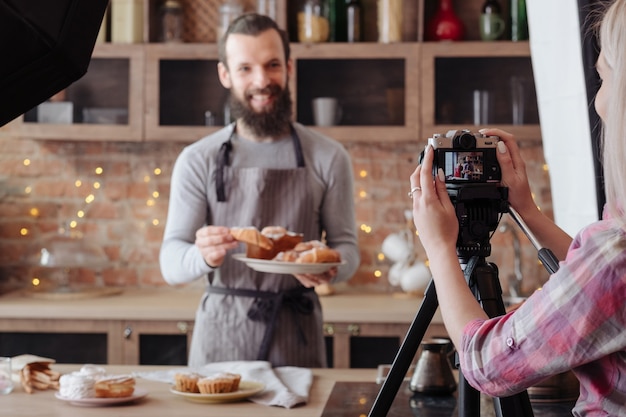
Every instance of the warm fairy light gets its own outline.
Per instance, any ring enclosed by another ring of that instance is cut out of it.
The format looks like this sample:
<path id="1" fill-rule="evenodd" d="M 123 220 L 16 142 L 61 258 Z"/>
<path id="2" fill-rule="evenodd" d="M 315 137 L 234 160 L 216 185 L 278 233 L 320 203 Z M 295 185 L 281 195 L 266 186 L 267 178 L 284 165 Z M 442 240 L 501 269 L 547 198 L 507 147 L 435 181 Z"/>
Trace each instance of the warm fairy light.
<path id="1" fill-rule="evenodd" d="M 27 194 L 30 194 L 32 191 L 32 186 L 27 186 L 24 188 L 24 192 Z"/>
<path id="2" fill-rule="evenodd" d="M 25 166 L 29 166 L 31 164 L 31 160 L 27 158 L 28 159 L 24 159 L 23 161 L 23 165 Z"/>
<path id="3" fill-rule="evenodd" d="M 25 236 L 29 234 L 29 232 L 28 228 L 21 228 L 20 231 L 20 235 Z"/>
<path id="4" fill-rule="evenodd" d="M 159 219 L 156 219 L 156 218 L 152 220 L 153 227 L 154 226 L 158 226 L 160 223 Z"/>
<path id="5" fill-rule="evenodd" d="M 80 179 L 76 179 L 78 180 L 75 180 L 74 184 L 76 188 L 78 188 L 82 186 L 82 181 Z"/>
<path id="6" fill-rule="evenodd" d="M 374 275 L 376 278 L 380 278 L 382 276 L 382 272 L 380 270 L 376 270 L 374 271 Z"/>
<path id="7" fill-rule="evenodd" d="M 160 195 L 158 191 L 153 191 L 152 193 L 152 197 L 156 199 L 159 198 Z"/>
<path id="8" fill-rule="evenodd" d="M 85 212 L 83 210 L 79 210 L 77 213 L 77 217 L 82 218 L 85 216 Z"/>
<path id="9" fill-rule="evenodd" d="M 36 287 L 40 285 L 40 283 L 41 283 L 39 278 L 35 277 L 34 276 L 31 280 L 31 284 Z"/>
<path id="10" fill-rule="evenodd" d="M 38 216 L 40 212 L 39 212 L 38 208 L 34 207 L 30 209 L 29 212 L 31 216 L 36 217 Z"/>
<path id="11" fill-rule="evenodd" d="M 543 164 L 543 171 L 548 172 L 549 170 L 548 164 Z"/>
<path id="12" fill-rule="evenodd" d="M 361 405 L 367 404 L 368 400 L 366 397 L 360 397 L 358 401 Z"/>
<path id="13" fill-rule="evenodd" d="M 73 229 L 77 227 L 77 223 L 78 224 L 76 220 L 73 220 L 69 222 L 69 227 Z"/>
<path id="14" fill-rule="evenodd" d="M 363 178 L 367 177 L 368 173 L 366 170 L 362 170 L 359 172 L 359 176 L 362 178 Z"/>
<path id="15" fill-rule="evenodd" d="M 143 179 L 144 182 L 146 183 L 150 182 L 150 177 L 149 175 L 145 175 Z"/>
<path id="16" fill-rule="evenodd" d="M 93 194 L 89 194 L 85 199 L 85 202 L 88 204 L 92 203 L 95 199 L 95 196 Z"/>
<path id="17" fill-rule="evenodd" d="M 94 171 L 95 173 L 95 174 L 99 175 L 103 174 L 103 168 L 101 167 L 97 167 L 97 169 L 96 167 Z"/>
<path id="18" fill-rule="evenodd" d="M 379 261 L 383 261 L 385 260 L 385 256 L 384 253 L 380 252 L 377 254 L 377 258 Z"/>
<path id="19" fill-rule="evenodd" d="M 360 230 L 366 233 L 371 233 L 372 229 L 371 226 L 365 225 L 367 224 L 363 224 L 360 226 Z"/>
<path id="20" fill-rule="evenodd" d="M 93 183 L 93 188 L 96 189 L 100 189 L 101 187 L 101 183 L 96 181 L 96 182 Z"/>
<path id="21" fill-rule="evenodd" d="M 363 199 L 367 197 L 368 194 L 367 193 L 365 190 L 361 190 L 359 193 L 359 197 Z"/>
<path id="22" fill-rule="evenodd" d="M 153 199 L 149 199 L 146 201 L 146 205 L 150 207 L 153 207 L 155 205 L 155 201 Z"/>
<path id="23" fill-rule="evenodd" d="M 429 267 L 430 263 L 428 259 L 424 262 L 425 266 Z"/>
<path id="24" fill-rule="evenodd" d="M 157 168 L 154 169 L 153 173 L 158 176 L 159 175 L 163 172 L 162 171 L 161 169 L 157 167 Z"/>

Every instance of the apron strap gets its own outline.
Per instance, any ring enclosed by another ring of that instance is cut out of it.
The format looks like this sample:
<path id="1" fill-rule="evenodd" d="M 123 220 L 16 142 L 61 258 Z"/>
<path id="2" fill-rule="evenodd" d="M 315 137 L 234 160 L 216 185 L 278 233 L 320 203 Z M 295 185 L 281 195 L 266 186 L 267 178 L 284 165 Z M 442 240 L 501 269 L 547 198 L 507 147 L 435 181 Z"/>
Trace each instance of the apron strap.
<path id="1" fill-rule="evenodd" d="M 256 298 L 254 302 L 247 314 L 248 318 L 254 321 L 265 322 L 266 328 L 256 360 L 268 361 L 269 353 L 274 331 L 276 326 L 278 314 L 282 306 L 288 307 L 295 313 L 296 321 L 296 329 L 300 342 L 306 345 L 307 342 L 306 337 L 299 320 L 297 319 L 299 315 L 308 315 L 312 313 L 314 309 L 312 301 L 303 295 L 314 290 L 314 288 L 299 287 L 292 290 L 278 292 L 274 292 L 255 290 L 207 286 L 206 292 L 209 293 Z"/>
<path id="2" fill-rule="evenodd" d="M 230 153 L 232 150 L 232 138 L 236 131 L 236 125 L 232 130 L 231 134 L 226 142 L 222 143 L 217 155 L 216 168 L 216 191 L 218 202 L 226 202 L 224 171 L 225 167 L 230 165 Z M 300 169 L 305 166 L 304 158 L 301 143 L 296 131 L 292 124 L 290 124 L 290 129 L 297 165 Z"/>

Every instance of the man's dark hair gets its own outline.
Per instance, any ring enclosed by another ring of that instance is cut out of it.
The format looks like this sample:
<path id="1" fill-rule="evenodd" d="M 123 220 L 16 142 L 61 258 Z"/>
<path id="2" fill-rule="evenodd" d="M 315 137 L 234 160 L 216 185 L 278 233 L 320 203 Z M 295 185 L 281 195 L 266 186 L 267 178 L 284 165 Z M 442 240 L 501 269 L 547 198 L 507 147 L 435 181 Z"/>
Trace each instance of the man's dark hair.
<path id="1" fill-rule="evenodd" d="M 228 38 L 230 34 L 239 34 L 255 36 L 272 29 L 277 31 L 282 41 L 286 63 L 290 57 L 289 38 L 287 32 L 279 28 L 274 20 L 267 16 L 254 13 L 248 13 L 240 16 L 231 23 L 225 33 L 221 38 L 218 45 L 219 51 L 219 60 L 228 68 L 225 46 Z"/>

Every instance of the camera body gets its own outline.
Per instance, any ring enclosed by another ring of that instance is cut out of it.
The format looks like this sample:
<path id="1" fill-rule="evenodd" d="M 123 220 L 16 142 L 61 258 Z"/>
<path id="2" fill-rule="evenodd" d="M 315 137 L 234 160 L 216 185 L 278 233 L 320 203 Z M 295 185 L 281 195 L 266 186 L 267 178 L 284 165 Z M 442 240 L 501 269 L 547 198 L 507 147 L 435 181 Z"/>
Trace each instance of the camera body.
<path id="1" fill-rule="evenodd" d="M 439 168 L 443 169 L 446 183 L 454 184 L 475 183 L 499 183 L 501 179 L 501 169 L 496 157 L 496 147 L 500 137 L 494 136 L 486 136 L 479 133 L 473 133 L 468 130 L 450 130 L 445 135 L 435 134 L 428 140 L 428 144 L 432 145 L 434 152 L 433 170 L 434 175 Z"/>

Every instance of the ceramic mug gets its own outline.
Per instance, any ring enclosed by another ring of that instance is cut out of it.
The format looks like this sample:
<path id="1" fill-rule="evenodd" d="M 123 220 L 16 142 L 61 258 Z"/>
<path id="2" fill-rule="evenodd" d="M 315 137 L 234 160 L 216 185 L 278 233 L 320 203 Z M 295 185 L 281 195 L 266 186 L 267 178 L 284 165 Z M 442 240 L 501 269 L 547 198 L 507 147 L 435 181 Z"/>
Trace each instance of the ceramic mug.
<path id="1" fill-rule="evenodd" d="M 342 111 L 337 99 L 332 97 L 320 97 L 312 99 L 312 106 L 315 125 L 320 126 L 332 126 L 338 124 L 342 115 Z"/>
<path id="2" fill-rule="evenodd" d="M 491 41 L 499 39 L 503 33 L 506 27 L 506 23 L 502 17 L 497 14 L 481 14 L 480 19 L 480 35 L 482 40 L 487 41 Z"/>

